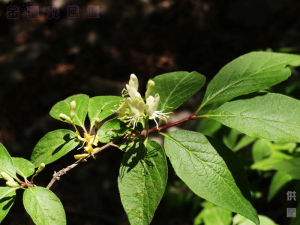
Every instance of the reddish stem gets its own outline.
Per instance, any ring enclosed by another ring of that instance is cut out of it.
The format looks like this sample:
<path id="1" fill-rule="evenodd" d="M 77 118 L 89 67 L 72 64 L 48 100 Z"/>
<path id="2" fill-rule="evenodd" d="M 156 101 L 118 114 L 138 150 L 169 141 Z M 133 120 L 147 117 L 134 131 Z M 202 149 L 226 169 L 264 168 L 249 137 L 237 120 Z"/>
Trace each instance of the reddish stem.
<path id="1" fill-rule="evenodd" d="M 149 128 L 149 133 L 152 133 L 166 129 L 174 126 L 179 125 L 183 123 L 188 121 L 197 119 L 197 116 L 193 115 L 189 116 L 188 117 L 181 120 L 177 121 L 176 122 L 167 124 L 158 128 L 156 126 L 150 129 Z M 141 133 L 141 135 L 146 135 L 146 130 L 143 130 Z"/>

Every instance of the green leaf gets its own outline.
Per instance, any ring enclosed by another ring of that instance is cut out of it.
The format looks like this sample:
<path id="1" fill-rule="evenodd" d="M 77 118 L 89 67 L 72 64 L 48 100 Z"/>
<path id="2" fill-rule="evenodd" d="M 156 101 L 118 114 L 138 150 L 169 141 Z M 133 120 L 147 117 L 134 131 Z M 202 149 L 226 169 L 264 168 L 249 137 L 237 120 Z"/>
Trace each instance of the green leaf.
<path id="1" fill-rule="evenodd" d="M 126 152 L 123 157 L 118 180 L 118 184 L 122 203 L 127 214 L 131 225 L 146 225 L 150 224 L 156 209 L 165 191 L 167 180 L 167 161 L 162 147 L 157 143 L 153 141 L 148 141 L 146 148 L 142 143 L 136 143 L 135 146 Z"/>
<path id="2" fill-rule="evenodd" d="M 160 96 L 160 102 L 157 110 L 161 110 L 165 112 L 173 111 L 185 102 L 197 92 L 201 89 L 205 82 L 206 78 L 202 75 L 196 72 L 191 72 L 191 73 L 183 71 L 176 72 L 168 73 L 154 77 L 153 81 L 155 82 L 155 86 L 152 93 L 153 97 L 157 92 Z"/>
<path id="3" fill-rule="evenodd" d="M 238 138 L 241 133 L 238 131 L 234 129 L 232 129 L 230 130 L 228 135 L 223 136 L 223 142 L 228 148 L 233 149 L 237 142 Z"/>
<path id="4" fill-rule="evenodd" d="M 238 130 L 241 132 L 253 137 L 258 137 L 274 141 L 291 142 L 300 142 L 300 101 L 284 95 L 270 93 L 265 95 L 243 100 L 238 100 L 226 103 L 219 107 L 219 108 L 212 111 L 206 116 L 215 120 L 227 126 Z"/>
<path id="5" fill-rule="evenodd" d="M 235 215 L 233 219 L 233 225 L 254 225 L 254 223 L 247 219 L 239 215 Z M 260 225 L 277 225 L 274 221 L 267 217 L 262 215 L 259 215 Z"/>
<path id="6" fill-rule="evenodd" d="M 91 126 L 95 126 L 95 121 L 97 118 L 100 122 L 101 121 L 105 119 L 111 115 L 115 113 L 113 112 L 118 109 L 120 101 L 124 98 L 116 96 L 115 96 L 100 96 L 96 97 L 90 98 L 89 102 L 88 113 L 91 124 Z"/>
<path id="7" fill-rule="evenodd" d="M 290 159 L 293 157 L 291 156 L 281 152 L 273 152 L 271 156 L 265 159 L 259 161 L 253 164 L 252 163 L 251 169 L 261 170 L 264 171 L 273 170 L 276 163 L 279 163 L 284 160 Z"/>
<path id="8" fill-rule="evenodd" d="M 266 89 L 287 79 L 291 75 L 291 71 L 288 66 L 300 66 L 300 56 L 296 55 L 268 52 L 252 52 L 247 54 L 246 54 L 239 57 L 229 63 L 222 68 L 211 81 L 208 85 L 201 107 L 202 108 L 206 105 L 214 103 L 223 103 L 239 96 L 262 90 Z"/>
<path id="9" fill-rule="evenodd" d="M 204 202 L 205 204 L 204 203 L 205 208 L 201 211 L 195 219 L 194 221 L 194 225 L 201 225 L 203 220 L 205 225 L 230 225 L 231 223 L 231 212 L 220 207 L 214 205 L 208 202 Z"/>
<path id="10" fill-rule="evenodd" d="M 235 152 L 240 150 L 244 148 L 245 147 L 246 147 L 252 143 L 256 140 L 256 138 L 245 135 L 236 145 L 233 149 L 234 152 L 235 150 Z"/>
<path id="11" fill-rule="evenodd" d="M 5 217 L 9 211 L 13 204 L 16 196 L 16 190 L 15 188 L 5 187 L 0 187 L 0 224 Z"/>
<path id="12" fill-rule="evenodd" d="M 98 136 L 100 142 L 105 143 L 107 143 L 114 140 L 117 137 L 122 136 L 126 134 L 126 130 L 127 128 L 125 124 L 116 118 L 113 118 L 113 119 L 106 121 L 100 128 L 97 132 L 97 136 Z"/>
<path id="13" fill-rule="evenodd" d="M 262 139 L 258 139 L 254 144 L 252 148 L 252 157 L 254 162 L 257 162 L 262 160 L 267 157 L 271 155 L 272 152 L 270 148 L 270 142 Z"/>
<path id="14" fill-rule="evenodd" d="M 205 118 L 201 119 L 198 125 L 196 131 L 208 136 L 213 136 L 222 126 L 222 124 L 214 120 L 208 118 Z"/>
<path id="15" fill-rule="evenodd" d="M 26 189 L 23 196 L 23 203 L 26 211 L 31 217 L 33 221 L 36 225 L 66 225 L 66 217 L 63 206 L 60 201 L 54 193 L 47 189 L 42 187 L 33 187 L 35 188 Z"/>
<path id="16" fill-rule="evenodd" d="M 272 169 L 283 172 L 288 174 L 294 179 L 300 179 L 300 157 L 296 157 L 298 158 L 294 158 L 275 163 L 272 165 Z"/>
<path id="17" fill-rule="evenodd" d="M 36 167 L 37 167 L 42 163 L 48 164 L 55 161 L 65 155 L 76 147 L 79 143 L 75 133 L 69 130 L 61 129 L 47 133 L 44 137 L 41 138 L 35 147 L 33 151 L 31 156 L 31 160 L 35 166 Z"/>
<path id="18" fill-rule="evenodd" d="M 197 132 L 178 130 L 165 135 L 165 150 L 176 173 L 187 185 L 194 193 L 218 206 L 219 206 L 231 211 L 236 212 L 250 219 L 258 225 L 258 220 L 256 212 L 250 202 L 250 196 L 247 183 L 246 175 L 242 167 L 232 151 L 218 142 L 212 140 L 210 141 L 203 135 Z"/>
<path id="19" fill-rule="evenodd" d="M 14 157 L 12 158 L 13 164 L 18 174 L 24 178 L 26 178 L 34 174 L 35 170 L 35 166 L 29 161 L 23 158 Z"/>
<path id="20" fill-rule="evenodd" d="M 16 171 L 13 165 L 12 159 L 10 155 L 4 146 L 0 142 L 0 173 L 3 172 L 4 172 L 11 176 L 12 177 L 16 177 Z"/>
<path id="21" fill-rule="evenodd" d="M 278 171 L 280 172 L 276 172 L 272 179 L 269 189 L 268 197 L 268 201 L 269 201 L 277 194 L 279 190 L 285 186 L 286 184 L 292 180 L 292 177 L 288 174 Z"/>
<path id="22" fill-rule="evenodd" d="M 89 98 L 87 95 L 83 94 L 78 94 L 69 97 L 64 100 L 60 101 L 53 106 L 50 111 L 50 115 L 54 118 L 61 121 L 70 123 L 64 120 L 63 120 L 58 116 L 62 113 L 70 117 L 70 104 L 73 100 L 74 101 L 76 102 L 76 106 L 75 113 L 74 123 L 79 126 L 84 127 L 84 124 L 85 120 L 88 110 L 89 102 Z"/>

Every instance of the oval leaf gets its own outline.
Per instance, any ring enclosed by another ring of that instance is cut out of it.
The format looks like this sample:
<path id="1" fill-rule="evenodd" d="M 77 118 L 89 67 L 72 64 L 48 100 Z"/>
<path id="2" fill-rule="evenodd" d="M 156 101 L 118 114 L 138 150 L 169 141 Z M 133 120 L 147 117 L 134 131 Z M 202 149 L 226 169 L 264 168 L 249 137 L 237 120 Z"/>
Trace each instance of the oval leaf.
<path id="1" fill-rule="evenodd" d="M 12 159 L 10 155 L 4 146 L 0 142 L 0 172 L 4 172 L 11 176 L 12 177 L 16 177 L 16 171 L 13 165 Z"/>
<path id="2" fill-rule="evenodd" d="M 31 160 L 35 166 L 36 167 L 37 167 L 42 163 L 48 164 L 55 161 L 65 155 L 76 147 L 79 143 L 75 133 L 69 130 L 61 129 L 47 133 L 44 137 L 41 138 L 35 147 L 33 151 L 31 156 Z"/>
<path id="3" fill-rule="evenodd" d="M 14 203 L 14 202 L 16 195 L 16 190 L 15 188 L 5 187 L 0 187 L 0 224 L 5 217 Z"/>
<path id="4" fill-rule="evenodd" d="M 127 151 L 124 155 L 120 169 L 118 181 L 119 190 L 122 203 L 127 214 L 131 225 L 146 225 L 150 224 L 156 209 L 165 191 L 167 180 L 167 163 L 163 149 L 159 144 L 153 141 L 148 141 L 147 148 L 141 143 L 136 143 L 134 147 Z"/>
<path id="5" fill-rule="evenodd" d="M 18 174 L 24 178 L 26 178 L 32 175 L 35 171 L 35 166 L 29 161 L 23 158 L 13 157 L 12 160 L 13 160 L 13 164 Z"/>
<path id="6" fill-rule="evenodd" d="M 289 142 L 300 142 L 300 101 L 284 95 L 278 94 L 270 93 L 263 96 L 258 96 L 250 99 L 238 100 L 226 103 L 219 107 L 219 108 L 212 111 L 206 116 L 215 120 L 227 126 L 238 130 L 241 132 L 253 137 L 258 137 L 274 141 Z"/>
<path id="7" fill-rule="evenodd" d="M 160 102 L 157 110 L 161 110 L 165 112 L 174 110 L 184 103 L 198 91 L 201 89 L 205 82 L 206 78 L 199 73 L 195 72 L 191 72 L 191 73 L 183 71 L 176 72 L 168 73 L 154 77 L 153 81 L 155 82 L 155 86 L 152 93 L 153 97 L 157 92 L 160 96 Z"/>
<path id="8" fill-rule="evenodd" d="M 68 97 L 64 100 L 60 101 L 53 106 L 50 111 L 50 115 L 54 118 L 61 121 L 69 123 L 66 121 L 61 119 L 59 116 L 62 113 L 70 117 L 70 104 L 73 100 L 74 101 L 76 102 L 76 106 L 75 113 L 74 123 L 79 126 L 84 127 L 84 124 L 85 120 L 88 110 L 89 100 L 89 96 L 88 96 L 84 94 L 79 94 Z"/>
<path id="9" fill-rule="evenodd" d="M 235 158 L 234 153 L 223 145 L 222 144 L 215 142 L 213 146 L 205 136 L 197 132 L 179 130 L 165 135 L 165 150 L 176 173 L 187 185 L 194 193 L 207 200 L 219 206 L 234 212 L 236 212 L 248 218 L 257 224 L 259 224 L 257 214 L 249 200 L 250 196 L 247 184 L 246 176 L 241 165 L 239 164 L 239 160 Z"/>
<path id="10" fill-rule="evenodd" d="M 96 97 L 90 98 L 89 102 L 88 113 L 91 124 L 91 126 L 95 126 L 95 121 L 97 118 L 100 122 L 101 121 L 105 119 L 111 115 L 115 113 L 119 106 L 120 102 L 123 98 L 118 96 L 100 96 Z"/>
<path id="11" fill-rule="evenodd" d="M 118 137 L 125 135 L 126 133 L 127 128 L 125 124 L 118 119 L 117 118 L 113 118 L 113 119 L 106 121 L 100 128 L 97 132 L 97 136 L 98 136 L 100 142 L 105 143 L 107 143 L 114 140 L 117 136 Z"/>
<path id="12" fill-rule="evenodd" d="M 252 52 L 241 56 L 224 66 L 211 81 L 208 85 L 201 107 L 202 108 L 206 105 L 214 103 L 223 103 L 239 96 L 266 89 L 287 79 L 291 75 L 291 71 L 288 66 L 300 66 L 300 56 L 291 54 L 276 53 L 270 52 Z"/>
<path id="13" fill-rule="evenodd" d="M 25 190 L 23 197 L 23 202 L 25 209 L 32 219 L 36 225 L 66 225 L 66 217 L 64 209 L 60 201 L 54 193 L 47 189 L 42 187 L 36 187 Z"/>

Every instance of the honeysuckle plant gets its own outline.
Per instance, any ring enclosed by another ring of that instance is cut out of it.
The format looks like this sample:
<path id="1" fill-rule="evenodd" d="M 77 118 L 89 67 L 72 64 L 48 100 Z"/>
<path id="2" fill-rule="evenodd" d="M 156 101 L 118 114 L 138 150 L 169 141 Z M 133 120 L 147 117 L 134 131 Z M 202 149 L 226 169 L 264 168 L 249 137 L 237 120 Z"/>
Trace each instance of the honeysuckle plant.
<path id="1" fill-rule="evenodd" d="M 225 65 L 208 84 L 201 103 L 195 106 L 194 113 L 179 121 L 168 123 L 169 116 L 203 87 L 206 79 L 203 75 L 197 72 L 177 71 L 156 76 L 148 81 L 145 96 L 140 95 L 137 75 L 132 74 L 120 96 L 102 96 L 90 97 L 84 94 L 77 94 L 60 101 L 51 108 L 50 114 L 53 118 L 71 125 L 69 129 L 59 129 L 50 132 L 40 139 L 34 148 L 30 159 L 11 157 L 5 147 L 0 143 L 0 178 L 5 180 L 5 186 L 0 187 L 0 222 L 3 220 L 14 203 L 17 191 L 23 190 L 23 205 L 35 224 L 40 225 L 52 224 L 63 225 L 67 223 L 65 212 L 60 200 L 51 190 L 54 184 L 65 174 L 90 158 L 95 159 L 105 149 L 112 147 L 119 149 L 124 152 L 119 171 L 118 183 L 121 200 L 131 225 L 146 225 L 151 223 L 155 212 L 164 194 L 168 178 L 168 159 L 177 175 L 196 195 L 206 200 L 205 209 L 199 218 L 201 220 L 215 208 L 238 214 L 256 224 L 260 223 L 255 207 L 252 203 L 246 175 L 242 165 L 235 152 L 216 138 L 210 137 L 201 132 L 186 130 L 179 130 L 168 132 L 167 128 L 179 125 L 188 121 L 210 119 L 247 135 L 249 143 L 257 138 L 279 142 L 300 142 L 300 101 L 282 94 L 270 93 L 269 88 L 291 77 L 291 67 L 300 66 L 300 55 L 266 52 L 252 52 L 239 57 Z M 74 163 L 54 173 L 46 188 L 41 186 L 33 180 L 49 164 L 54 162 L 67 154 L 74 154 Z M 151 139 L 152 134 L 159 135 L 164 138 L 164 146 Z M 296 165 L 285 164 L 287 175 L 291 170 L 287 167 Z M 294 176 L 296 180 L 300 176 Z"/>

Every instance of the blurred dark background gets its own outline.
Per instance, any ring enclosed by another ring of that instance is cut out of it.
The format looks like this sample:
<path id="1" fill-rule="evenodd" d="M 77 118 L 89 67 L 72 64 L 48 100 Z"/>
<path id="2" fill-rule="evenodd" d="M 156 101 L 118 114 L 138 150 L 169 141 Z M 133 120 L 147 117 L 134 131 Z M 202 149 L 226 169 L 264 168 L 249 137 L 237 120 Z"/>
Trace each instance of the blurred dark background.
<path id="1" fill-rule="evenodd" d="M 210 79 L 223 65 L 239 55 L 255 50 L 267 50 L 300 53 L 300 0 L 294 0 L 153 0 L 114 0 L 74 1 L 57 0 L 49 1 L 14 1 L 2 0 L 0 16 L 0 140 L 13 156 L 29 157 L 35 144 L 46 132 L 67 126 L 50 118 L 48 111 L 56 102 L 76 93 L 85 93 L 91 96 L 100 95 L 119 95 L 131 72 L 137 74 L 143 88 L 149 78 L 162 73 L 178 70 L 198 71 Z M 106 225 L 115 224 L 124 225 L 129 224 L 119 199 L 116 180 L 122 155 L 117 149 L 108 149 L 97 160 L 81 166 L 63 177 L 52 190 L 61 198 L 66 210 L 69 225 Z M 185 189 L 176 186 L 176 176 L 170 171 L 171 185 L 156 214 L 153 224 L 165 224 L 180 225 L 191 224 L 197 212 L 197 200 Z M 30 224 L 30 219 L 25 215 L 22 204 L 16 204 L 3 223 L 11 225 Z M 36 181 L 39 185 L 46 185 L 54 172 L 74 161 L 70 155 L 49 166 Z M 27 14 L 26 6 L 39 6 L 39 14 Z M 172 197 L 172 193 L 183 193 L 188 203 L 181 199 L 179 207 L 176 197 Z M 57 7 L 59 15 L 49 14 L 49 6 Z M 19 7 L 19 14 L 8 13 L 9 7 Z M 88 8 L 92 6 L 100 12 L 99 19 L 97 13 L 89 14 Z M 69 11 L 69 6 L 78 6 L 79 10 Z M 198 106 L 191 103 L 191 111 Z M 21 203 L 21 195 L 17 200 Z"/>

